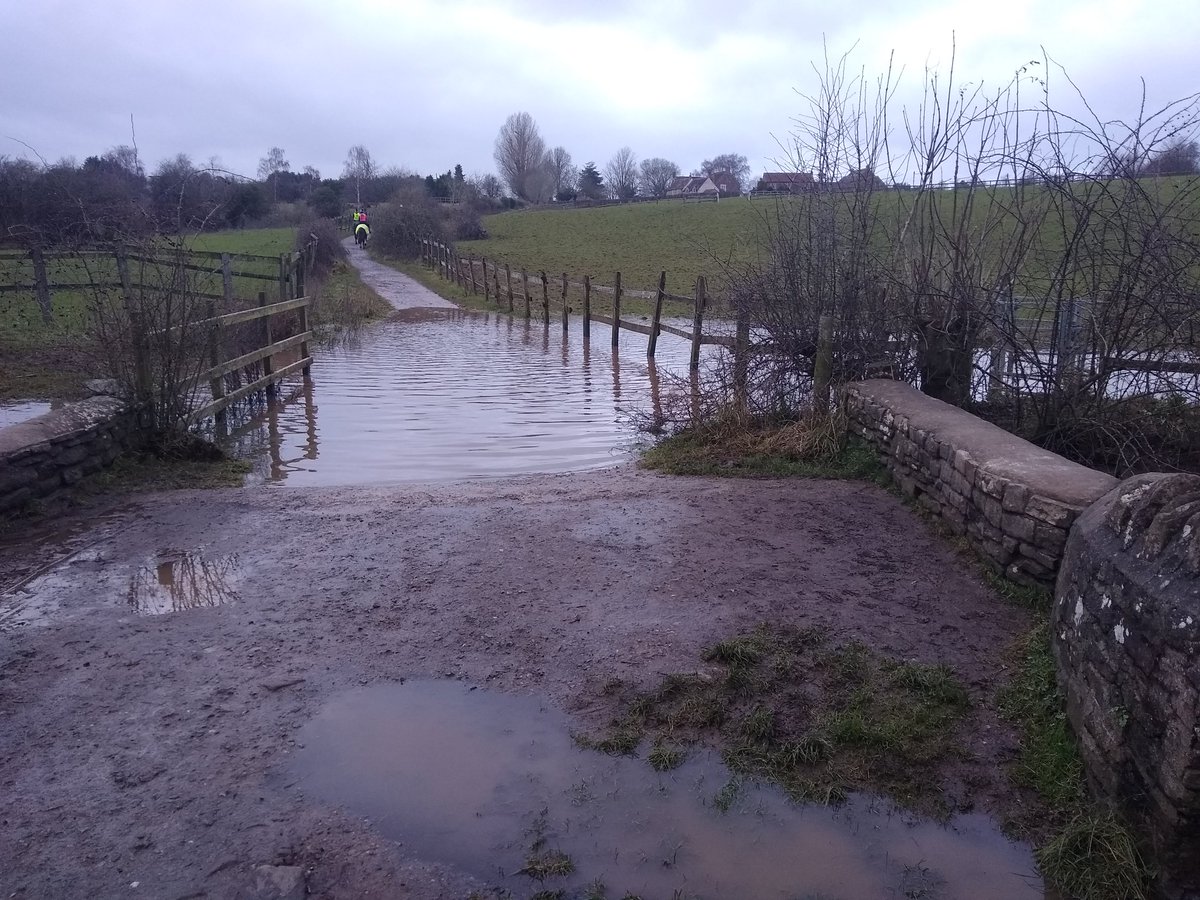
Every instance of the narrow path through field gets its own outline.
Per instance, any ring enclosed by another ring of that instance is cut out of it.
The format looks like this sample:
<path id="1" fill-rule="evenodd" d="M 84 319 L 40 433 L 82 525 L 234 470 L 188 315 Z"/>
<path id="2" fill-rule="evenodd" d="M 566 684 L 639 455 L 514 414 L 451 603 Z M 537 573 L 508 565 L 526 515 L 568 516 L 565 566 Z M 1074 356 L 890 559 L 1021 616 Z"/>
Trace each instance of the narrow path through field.
<path id="1" fill-rule="evenodd" d="M 347 237 L 343 241 L 350 262 L 358 271 L 364 282 L 394 307 L 399 310 L 425 308 L 457 308 L 454 304 L 421 285 L 410 277 L 394 269 L 370 259 L 365 250 L 357 246 L 352 237 Z"/>

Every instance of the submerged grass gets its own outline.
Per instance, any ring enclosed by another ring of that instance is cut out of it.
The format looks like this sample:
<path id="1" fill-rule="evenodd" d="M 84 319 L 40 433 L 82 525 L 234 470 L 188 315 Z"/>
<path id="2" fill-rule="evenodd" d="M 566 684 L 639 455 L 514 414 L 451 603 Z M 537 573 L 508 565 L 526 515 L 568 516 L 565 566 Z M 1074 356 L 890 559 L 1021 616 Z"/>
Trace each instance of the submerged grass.
<path id="1" fill-rule="evenodd" d="M 935 812 L 942 811 L 931 771 L 942 760 L 956 753 L 955 732 L 969 708 L 967 693 L 947 669 L 883 659 L 857 644 L 829 648 L 815 631 L 763 627 L 714 644 L 703 656 L 724 668 L 720 675 L 667 675 L 653 692 L 622 695 L 624 711 L 603 735 L 585 740 L 593 748 L 632 754 L 643 736 L 654 740 L 648 761 L 658 769 L 666 762 L 682 761 L 672 751 L 698 741 L 717 738 L 727 763 L 735 773 L 773 779 L 796 799 L 837 803 L 853 790 L 869 789 L 884 793 L 907 805 Z M 733 800 L 719 795 L 713 802 L 720 808 Z"/>

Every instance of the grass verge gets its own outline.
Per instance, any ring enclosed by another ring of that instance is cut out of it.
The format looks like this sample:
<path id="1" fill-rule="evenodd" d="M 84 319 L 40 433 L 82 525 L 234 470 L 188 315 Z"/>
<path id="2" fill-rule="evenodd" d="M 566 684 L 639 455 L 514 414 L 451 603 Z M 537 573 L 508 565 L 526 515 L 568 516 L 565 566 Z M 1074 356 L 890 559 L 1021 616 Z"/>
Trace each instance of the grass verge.
<path id="1" fill-rule="evenodd" d="M 622 711 L 602 735 L 575 737 L 579 744 L 608 753 L 633 755 L 644 738 L 653 742 L 647 761 L 659 771 L 681 764 L 687 747 L 703 740 L 716 740 L 733 772 L 777 781 L 796 800 L 836 804 L 852 791 L 872 789 L 907 806 L 935 814 L 945 813 L 933 774 L 939 762 L 957 754 L 956 729 L 970 708 L 967 693 L 948 669 L 885 659 L 857 643 L 832 648 L 816 631 L 763 627 L 718 643 L 704 651 L 704 659 L 720 669 L 717 674 L 670 674 L 649 694 L 616 689 Z"/>

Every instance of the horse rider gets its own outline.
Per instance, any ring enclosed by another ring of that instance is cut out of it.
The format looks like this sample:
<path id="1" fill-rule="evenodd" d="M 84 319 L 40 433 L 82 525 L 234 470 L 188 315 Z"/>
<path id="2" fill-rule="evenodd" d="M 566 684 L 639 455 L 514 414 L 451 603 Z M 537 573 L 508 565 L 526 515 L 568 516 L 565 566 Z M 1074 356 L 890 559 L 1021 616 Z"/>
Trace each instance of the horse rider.
<path id="1" fill-rule="evenodd" d="M 369 225 L 366 220 L 365 214 L 360 214 L 360 218 L 355 226 L 355 238 L 357 243 L 361 233 L 363 244 L 370 237 L 370 230 Z"/>

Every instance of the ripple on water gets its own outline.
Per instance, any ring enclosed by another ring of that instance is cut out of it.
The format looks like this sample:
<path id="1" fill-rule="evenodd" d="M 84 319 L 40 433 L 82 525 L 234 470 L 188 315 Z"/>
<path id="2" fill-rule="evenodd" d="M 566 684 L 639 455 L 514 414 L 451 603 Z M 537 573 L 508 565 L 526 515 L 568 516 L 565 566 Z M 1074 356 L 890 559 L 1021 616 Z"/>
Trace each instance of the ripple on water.
<path id="1" fill-rule="evenodd" d="M 657 364 L 646 363 L 646 336 L 623 331 L 619 353 L 612 353 L 609 327 L 595 322 L 589 344 L 581 338 L 581 321 L 573 319 L 565 337 L 558 322 L 549 327 L 500 314 L 425 310 L 399 315 L 365 329 L 352 341 L 320 351 L 314 362 L 311 386 L 293 387 L 248 424 L 235 430 L 231 442 L 237 453 L 255 460 L 260 477 L 293 485 L 322 485 L 456 479 L 588 469 L 623 461 L 639 439 L 629 415 L 655 404 L 655 382 L 669 371 L 686 372 L 688 342 L 665 334 L 659 339 Z"/>
<path id="2" fill-rule="evenodd" d="M 289 778 L 299 775 L 302 789 L 370 818 L 382 832 L 422 857 L 455 865 L 498 886 L 533 892 L 538 886 L 520 873 L 535 842 L 543 840 L 542 850 L 564 852 L 575 865 L 571 876 L 546 880 L 546 888 L 577 889 L 599 877 L 612 898 L 629 893 L 648 897 L 865 898 L 909 896 L 1011 900 L 1044 896 L 1028 848 L 1005 839 L 993 822 L 981 815 L 961 816 L 944 826 L 897 812 L 882 801 L 859 795 L 837 808 L 795 805 L 770 786 L 745 785 L 724 813 L 713 800 L 729 781 L 729 773 L 712 754 L 698 754 L 672 773 L 656 774 L 643 759 L 613 758 L 575 746 L 568 718 L 532 698 L 497 694 L 454 681 L 424 680 L 359 689 L 336 698 L 301 730 Z"/>

